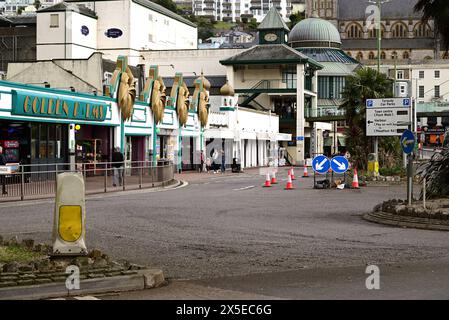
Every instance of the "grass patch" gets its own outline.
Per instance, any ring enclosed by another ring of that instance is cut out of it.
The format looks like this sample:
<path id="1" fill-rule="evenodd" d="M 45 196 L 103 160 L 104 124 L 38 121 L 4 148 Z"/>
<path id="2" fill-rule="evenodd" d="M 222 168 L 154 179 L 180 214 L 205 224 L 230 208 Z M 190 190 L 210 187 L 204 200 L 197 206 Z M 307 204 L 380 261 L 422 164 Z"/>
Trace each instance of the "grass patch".
<path id="1" fill-rule="evenodd" d="M 229 30 L 233 27 L 237 25 L 234 23 L 225 22 L 221 21 L 217 21 L 214 25 L 214 29 L 223 30 Z"/>
<path id="2" fill-rule="evenodd" d="M 0 263 L 7 263 L 15 261 L 21 263 L 27 263 L 35 260 L 39 258 L 43 257 L 42 253 L 34 252 L 30 251 L 25 248 L 18 246 L 0 246 Z"/>

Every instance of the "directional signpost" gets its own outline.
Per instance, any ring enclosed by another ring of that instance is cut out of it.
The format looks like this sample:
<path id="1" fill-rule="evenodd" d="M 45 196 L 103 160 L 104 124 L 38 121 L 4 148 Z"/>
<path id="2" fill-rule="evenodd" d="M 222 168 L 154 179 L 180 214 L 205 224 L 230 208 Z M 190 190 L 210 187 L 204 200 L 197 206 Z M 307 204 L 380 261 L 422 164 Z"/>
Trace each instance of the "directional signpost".
<path id="1" fill-rule="evenodd" d="M 410 121 L 411 98 L 393 98 L 389 99 L 366 99 L 366 128 L 367 136 L 400 136 L 404 130 L 408 129 L 411 119 Z"/>
<path id="2" fill-rule="evenodd" d="M 331 168 L 335 173 L 340 174 L 345 173 L 349 168 L 349 163 L 347 159 L 343 156 L 337 156 L 331 159 Z"/>
<path id="3" fill-rule="evenodd" d="M 315 172 L 319 174 L 326 174 L 329 170 L 331 166 L 330 160 L 325 156 L 323 155 L 317 155 L 312 161 L 312 167 L 314 171 Z"/>

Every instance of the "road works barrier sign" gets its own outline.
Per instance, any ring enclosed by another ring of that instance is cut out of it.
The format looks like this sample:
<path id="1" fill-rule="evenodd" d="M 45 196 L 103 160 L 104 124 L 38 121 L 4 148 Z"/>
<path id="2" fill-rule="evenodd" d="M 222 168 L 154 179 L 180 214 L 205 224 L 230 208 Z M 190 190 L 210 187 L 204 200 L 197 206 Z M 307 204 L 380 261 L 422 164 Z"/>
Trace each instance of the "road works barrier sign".
<path id="1" fill-rule="evenodd" d="M 392 98 L 390 99 L 366 99 L 366 131 L 367 136 L 400 136 L 406 130 L 410 124 L 410 120 L 411 98 Z"/>
<path id="2" fill-rule="evenodd" d="M 330 160 L 325 156 L 323 155 L 317 155 L 312 161 L 312 167 L 315 172 L 319 174 L 326 174 L 329 170 L 331 166 Z"/>
<path id="3" fill-rule="evenodd" d="M 404 153 L 409 154 L 413 152 L 415 146 L 416 140 L 415 141 L 415 136 L 412 131 L 408 130 L 407 130 L 402 134 L 400 142 L 401 146 L 401 147 Z"/>
<path id="4" fill-rule="evenodd" d="M 345 173 L 349 168 L 349 163 L 347 159 L 343 156 L 337 156 L 331 159 L 331 168 L 335 173 L 340 174 Z"/>
<path id="5" fill-rule="evenodd" d="M 87 254 L 87 249 L 85 243 L 85 187 L 83 177 L 80 173 L 62 173 L 57 176 L 57 187 L 54 217 L 53 240 L 53 255 L 74 255 Z"/>

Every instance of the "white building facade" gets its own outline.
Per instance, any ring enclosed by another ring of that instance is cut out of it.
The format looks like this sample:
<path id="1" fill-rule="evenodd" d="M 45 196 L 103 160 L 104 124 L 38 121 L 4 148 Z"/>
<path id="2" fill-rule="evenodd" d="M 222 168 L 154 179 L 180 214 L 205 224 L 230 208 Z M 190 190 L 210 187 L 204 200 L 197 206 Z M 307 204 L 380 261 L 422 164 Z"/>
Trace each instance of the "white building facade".
<path id="1" fill-rule="evenodd" d="M 291 12 L 292 6 L 291 2 L 287 0 L 213 0 L 192 0 L 192 7 L 195 15 L 210 18 L 219 21 L 231 21 L 233 22 L 240 21 L 244 18 L 254 18 L 259 22 L 261 22 L 271 7 L 276 6 L 282 16 L 286 21 Z"/>
<path id="2" fill-rule="evenodd" d="M 79 1 L 63 2 L 50 7 L 39 10 L 37 14 L 37 60 L 60 59 L 81 59 L 89 57 L 93 52 L 102 52 L 106 59 L 114 60 L 120 55 L 128 56 L 130 65 L 137 65 L 143 52 L 151 50 L 197 49 L 197 30 L 196 25 L 176 14 L 148 0 L 112 0 L 110 1 Z"/>

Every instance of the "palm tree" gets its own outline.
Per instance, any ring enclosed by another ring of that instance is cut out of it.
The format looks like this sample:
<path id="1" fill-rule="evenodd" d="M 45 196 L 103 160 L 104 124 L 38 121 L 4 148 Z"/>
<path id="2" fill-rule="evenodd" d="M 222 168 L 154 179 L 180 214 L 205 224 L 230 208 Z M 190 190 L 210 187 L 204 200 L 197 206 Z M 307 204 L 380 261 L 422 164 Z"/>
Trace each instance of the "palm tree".
<path id="1" fill-rule="evenodd" d="M 429 20 L 433 19 L 434 21 L 436 32 L 440 34 L 443 41 L 443 47 L 447 54 L 449 50 L 449 0 L 418 0 L 418 1 L 414 8 L 415 12 L 423 12 L 422 21 L 423 23 L 427 23 Z"/>
<path id="2" fill-rule="evenodd" d="M 392 81 L 384 74 L 378 72 L 374 69 L 366 67 L 359 69 L 352 75 L 347 78 L 345 87 L 342 93 L 344 101 L 340 108 L 345 109 L 347 128 L 345 134 L 347 147 L 355 166 L 361 169 L 366 169 L 368 155 L 371 151 L 372 139 L 366 136 L 366 111 L 365 107 L 367 98 L 368 99 L 393 97 L 392 86 Z"/>

